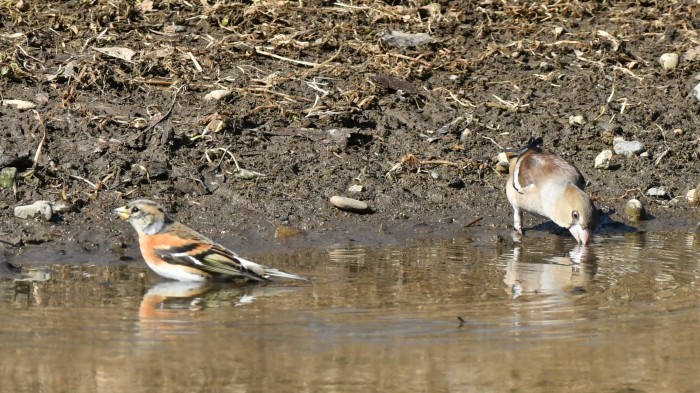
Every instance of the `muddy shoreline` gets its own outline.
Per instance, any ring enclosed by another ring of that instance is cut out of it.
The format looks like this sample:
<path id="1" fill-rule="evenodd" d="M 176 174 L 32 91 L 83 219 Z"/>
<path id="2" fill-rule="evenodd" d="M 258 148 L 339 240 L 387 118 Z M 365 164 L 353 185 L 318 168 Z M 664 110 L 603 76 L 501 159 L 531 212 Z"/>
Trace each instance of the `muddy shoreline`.
<path id="1" fill-rule="evenodd" d="M 11 104 L 0 107 L 0 166 L 18 168 L 11 187 L 0 191 L 0 249 L 5 260 L 15 263 L 104 263 L 138 256 L 133 229 L 109 214 L 112 209 L 133 198 L 158 200 L 180 220 L 246 255 L 305 247 L 341 246 L 356 243 L 375 245 L 424 238 L 472 237 L 486 245 L 508 240 L 512 216 L 503 188 L 506 176 L 496 171 L 499 148 L 520 146 L 539 135 L 545 138 L 544 149 L 561 155 L 581 169 L 597 206 L 618 223 L 601 227 L 602 234 L 631 230 L 623 214 L 625 201 L 640 198 L 653 220 L 641 224 L 642 230 L 690 230 L 700 218 L 699 209 L 684 197 L 700 181 L 700 101 L 692 93 L 700 74 L 699 11 L 690 1 L 612 6 L 585 2 L 543 2 L 539 7 L 490 1 L 406 6 L 369 2 L 354 4 L 320 2 L 200 3 L 190 5 L 166 1 L 64 2 L 34 1 L 13 7 L 0 19 L 2 55 L 0 86 L 4 100 L 22 100 L 35 106 L 24 111 Z M 51 221 L 16 219 L 13 207 L 38 201 L 66 202 L 72 210 L 54 215 Z M 603 150 L 612 149 L 615 137 L 644 144 L 646 155 L 614 155 L 609 169 L 593 169 L 594 158 Z M 328 202 L 334 194 L 366 201 L 374 212 L 362 215 L 341 212 Z M 665 70 L 657 61 L 664 52 L 680 55 L 677 67 Z M 285 240 L 274 235 L 282 224 L 301 229 L 303 234 Z M 546 225 L 532 236 L 559 235 L 557 229 Z M 666 195 L 646 196 L 651 187 L 664 187 Z M 543 221 L 528 218 L 526 226 L 536 226 Z M 361 186 L 362 192 L 347 191 L 352 186 Z"/>

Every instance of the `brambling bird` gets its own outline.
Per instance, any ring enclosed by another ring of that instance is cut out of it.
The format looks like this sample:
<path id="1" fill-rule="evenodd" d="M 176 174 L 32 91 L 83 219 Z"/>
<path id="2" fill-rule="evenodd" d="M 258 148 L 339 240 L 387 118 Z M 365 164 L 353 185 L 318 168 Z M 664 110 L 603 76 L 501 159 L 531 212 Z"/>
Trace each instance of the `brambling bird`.
<path id="1" fill-rule="evenodd" d="M 272 277 L 306 280 L 302 277 L 258 264 L 240 257 L 233 252 L 184 225 L 175 221 L 155 202 L 148 200 L 135 200 L 113 211 L 121 218 L 130 222 L 138 233 L 141 253 L 148 266 L 159 275 L 171 279 L 182 281 L 199 281 L 237 279 L 244 279 L 267 282 Z"/>
<path id="2" fill-rule="evenodd" d="M 537 139 L 518 151 L 516 156 L 510 160 L 509 177 L 506 186 L 506 194 L 514 210 L 514 228 L 522 235 L 522 217 L 524 211 L 548 218 L 558 225 L 569 230 L 578 243 L 586 245 L 590 242 L 592 234 L 598 223 L 597 211 L 588 195 L 584 190 L 585 180 L 577 168 L 560 157 L 553 154 L 543 153 L 539 147 L 542 143 L 542 137 Z"/>

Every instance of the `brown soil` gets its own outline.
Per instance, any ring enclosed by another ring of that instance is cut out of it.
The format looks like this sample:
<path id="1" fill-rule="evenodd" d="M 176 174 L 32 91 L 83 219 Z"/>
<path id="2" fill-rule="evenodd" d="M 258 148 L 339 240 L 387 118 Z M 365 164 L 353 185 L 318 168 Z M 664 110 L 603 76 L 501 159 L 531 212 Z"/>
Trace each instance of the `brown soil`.
<path id="1" fill-rule="evenodd" d="M 697 83 L 700 66 L 700 12 L 695 1 L 635 1 L 612 6 L 604 2 L 571 1 L 511 2 L 492 0 L 462 2 L 280 1 L 231 2 L 150 0 L 62 1 L 5 2 L 0 13 L 0 89 L 3 98 L 37 103 L 33 110 L 1 107 L 0 167 L 13 166 L 19 170 L 13 189 L 0 190 L 0 250 L 11 260 L 46 262 L 46 249 L 57 262 L 111 261 L 136 253 L 133 229 L 110 214 L 111 209 L 133 198 L 150 198 L 161 202 L 181 220 L 243 253 L 354 241 L 374 244 L 406 238 L 463 235 L 471 231 L 499 240 L 513 222 L 503 188 L 505 177 L 495 171 L 499 147 L 516 147 L 543 135 L 546 150 L 559 153 L 582 169 L 597 205 L 622 222 L 624 201 L 637 196 L 663 226 L 685 227 L 698 220 L 698 210 L 685 201 L 686 192 L 700 181 L 700 101 L 689 93 Z M 618 136 L 645 143 L 649 157 L 615 157 L 611 170 L 593 170 L 593 159 Z M 13 207 L 39 200 L 60 201 L 67 200 L 75 211 L 57 214 L 51 223 L 14 218 Z M 332 195 L 345 195 L 369 202 L 373 214 L 342 213 L 328 203 Z M 275 228 L 284 224 L 304 229 L 305 235 L 289 240 L 274 239 Z M 392 39 L 391 31 L 428 34 L 426 41 L 414 45 Z M 678 67 L 668 72 L 659 65 L 658 56 L 669 51 L 681 55 Z M 668 197 L 645 197 L 648 187 L 664 186 Z M 204 95 L 224 88 L 232 95 L 208 102 Z M 569 117 L 580 114 L 586 123 L 570 124 Z M 349 193 L 348 186 L 363 185 L 361 193 Z M 129 48 L 133 53 L 104 50 L 117 47 Z M 479 217 L 484 218 L 467 229 L 463 227 Z M 602 232 L 618 230 L 608 223 Z"/>

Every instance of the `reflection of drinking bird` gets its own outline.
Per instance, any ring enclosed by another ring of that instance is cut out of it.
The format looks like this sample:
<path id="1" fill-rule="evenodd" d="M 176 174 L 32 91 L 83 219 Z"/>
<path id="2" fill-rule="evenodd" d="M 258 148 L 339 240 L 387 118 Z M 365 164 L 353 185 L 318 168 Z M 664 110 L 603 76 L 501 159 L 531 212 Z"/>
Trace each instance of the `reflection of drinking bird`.
<path id="1" fill-rule="evenodd" d="M 513 259 L 507 263 L 505 271 L 504 282 L 510 289 L 513 298 L 529 294 L 558 295 L 569 295 L 576 294 L 578 290 L 585 287 L 592 276 L 591 270 L 586 268 L 586 264 L 590 260 L 588 247 L 579 245 L 570 251 L 568 257 L 558 256 L 548 257 L 545 262 L 541 260 L 541 254 L 523 254 L 520 247 L 516 247 L 513 251 Z"/>

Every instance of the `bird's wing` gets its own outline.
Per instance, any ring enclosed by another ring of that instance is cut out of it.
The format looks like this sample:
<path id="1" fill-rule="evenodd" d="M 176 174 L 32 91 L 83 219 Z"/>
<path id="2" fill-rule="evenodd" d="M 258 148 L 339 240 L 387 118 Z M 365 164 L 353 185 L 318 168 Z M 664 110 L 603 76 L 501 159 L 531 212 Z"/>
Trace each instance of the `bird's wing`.
<path id="1" fill-rule="evenodd" d="M 246 261 L 239 257 L 235 253 L 220 245 L 213 242 L 209 239 L 188 227 L 181 224 L 175 223 L 162 233 L 154 236 L 164 236 L 163 246 L 157 246 L 153 248 L 157 255 L 169 263 L 189 266 L 215 275 L 225 275 L 252 279 L 260 281 L 268 281 L 264 276 L 264 268 L 254 269 L 260 265 Z"/>
<path id="2" fill-rule="evenodd" d="M 539 188 L 546 184 L 560 183 L 563 184 L 571 183 L 584 190 L 585 185 L 585 181 L 579 171 L 573 166 L 560 157 L 552 154 L 542 153 L 539 149 L 531 148 L 523 152 L 517 159 L 515 163 L 513 183 L 514 188 L 521 194 L 524 188 L 532 186 L 535 188 Z"/>
<path id="3" fill-rule="evenodd" d="M 217 244 L 209 243 L 194 243 L 177 247 L 157 248 L 155 250 L 158 256 L 170 263 L 188 266 L 203 270 L 214 275 L 221 275 L 253 279 L 260 281 L 268 281 L 263 275 L 244 265 L 240 257 L 224 247 Z"/>

